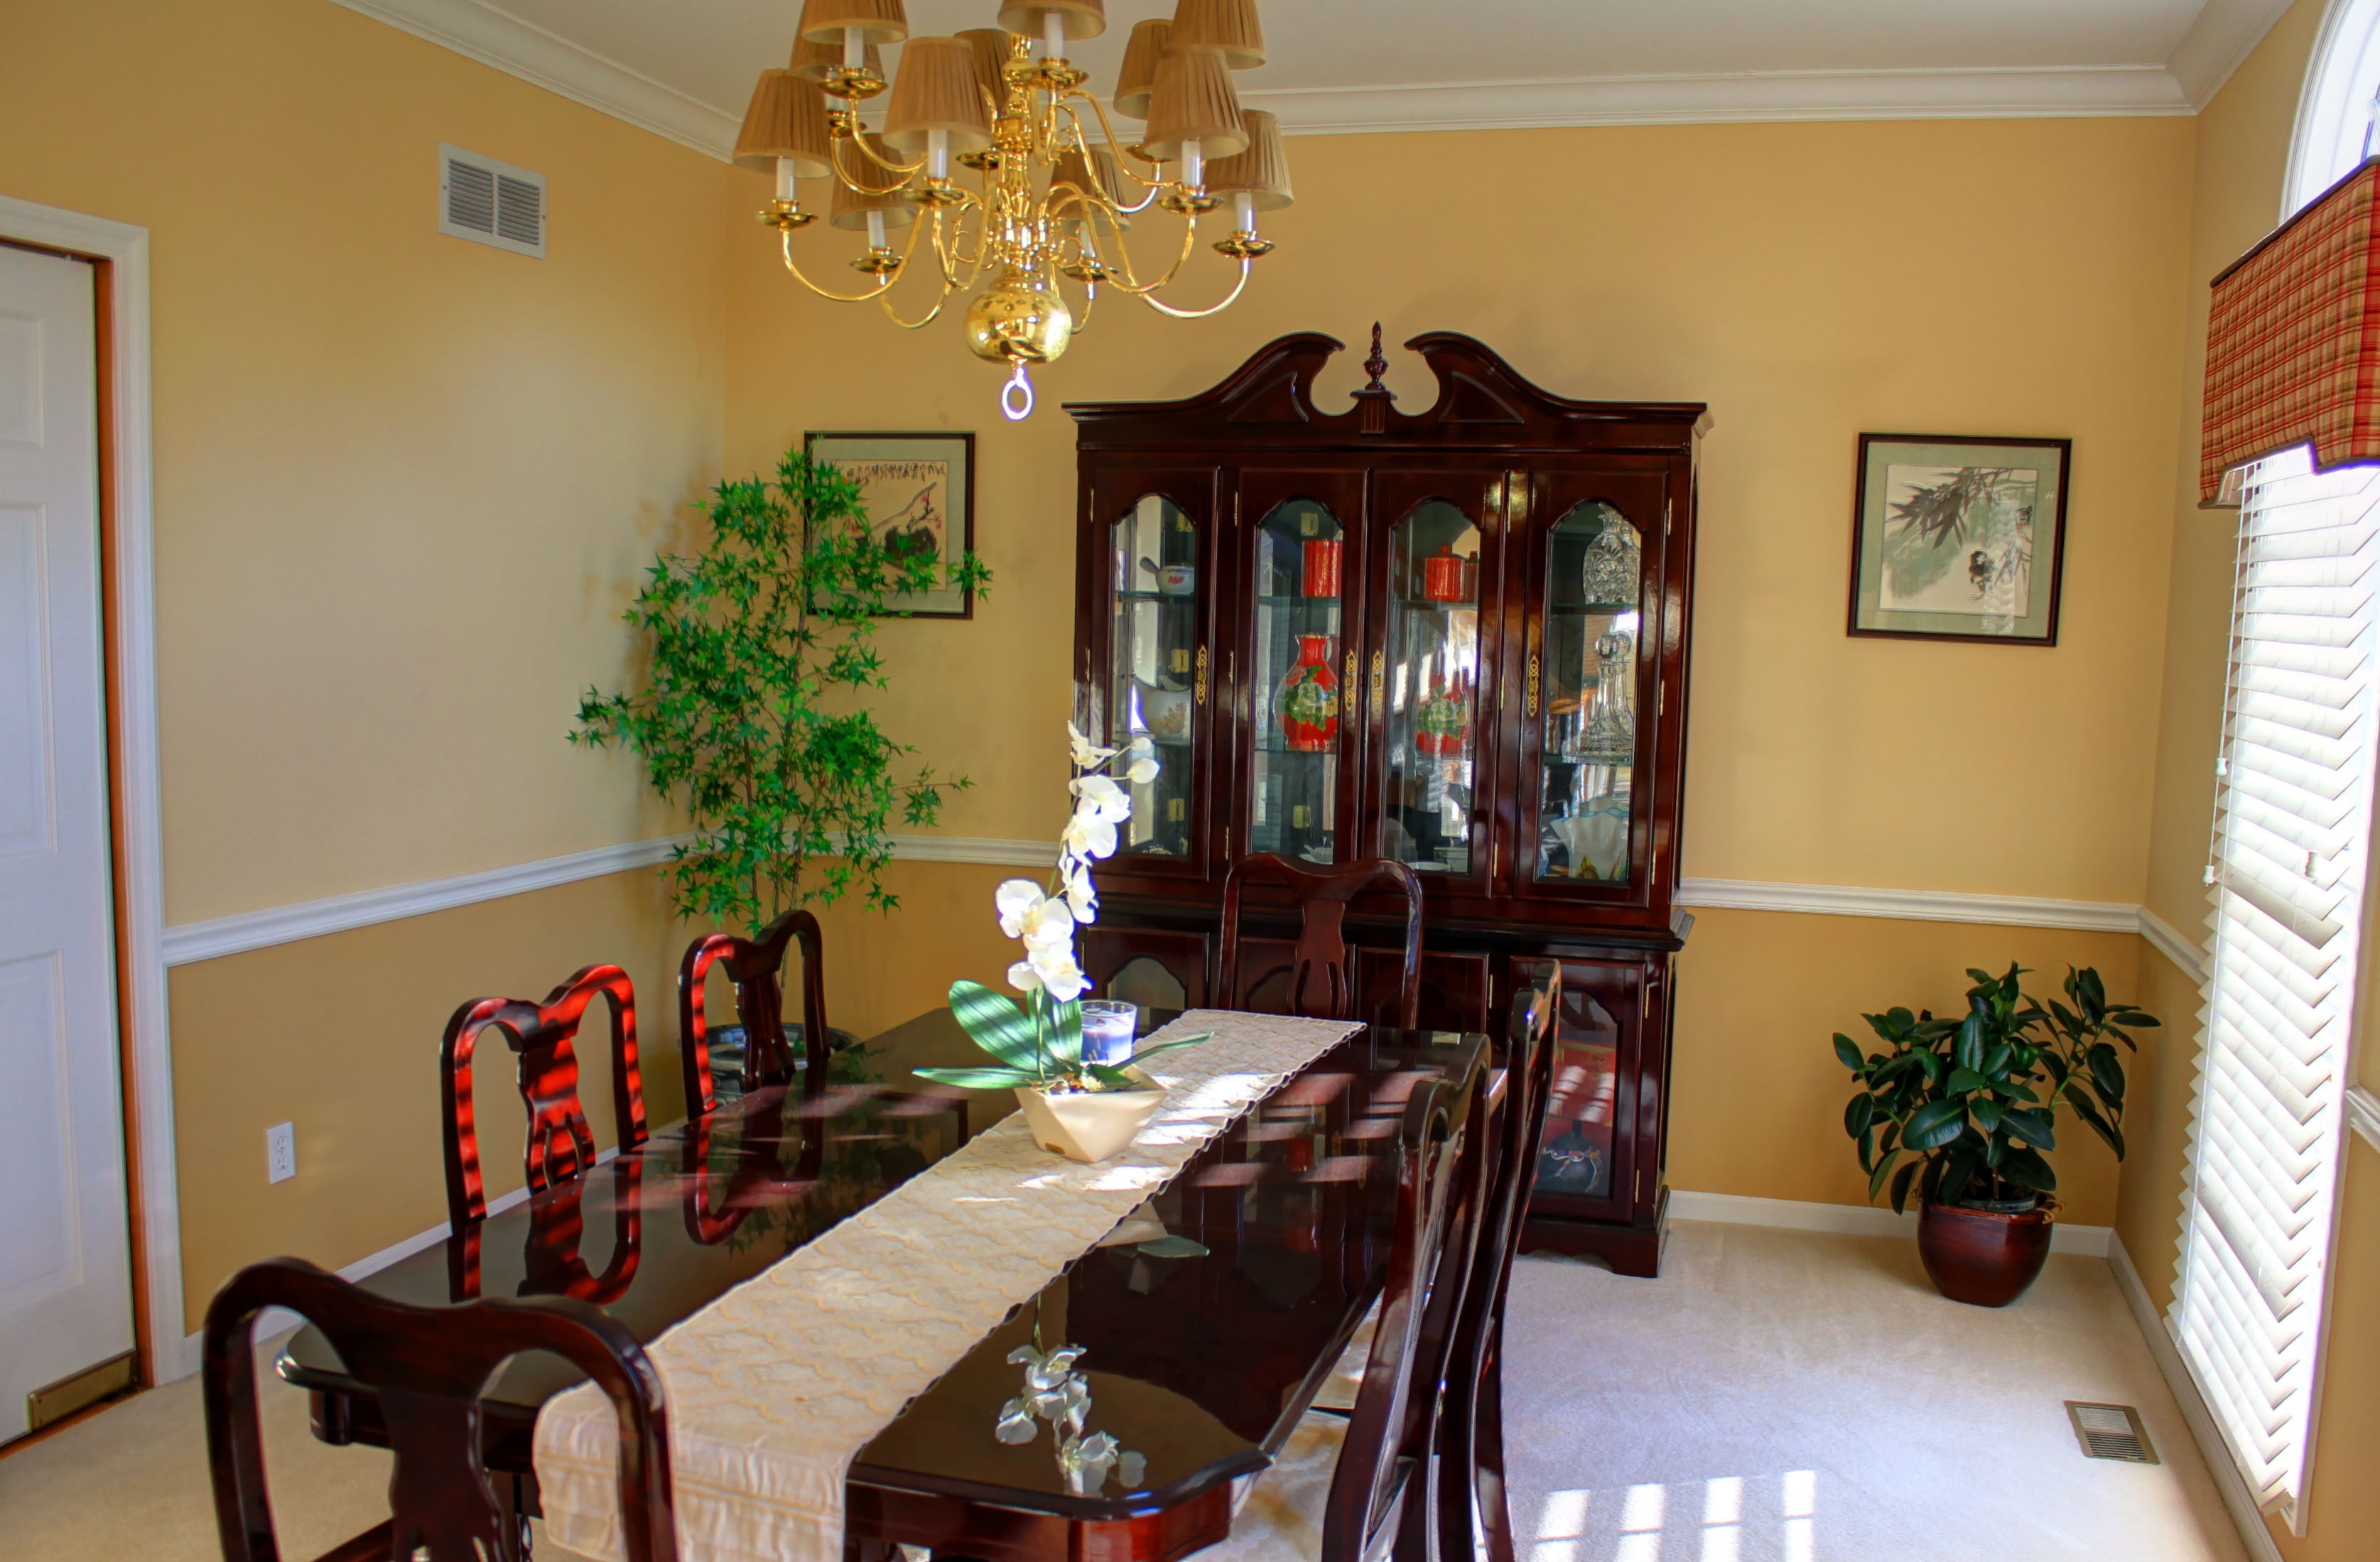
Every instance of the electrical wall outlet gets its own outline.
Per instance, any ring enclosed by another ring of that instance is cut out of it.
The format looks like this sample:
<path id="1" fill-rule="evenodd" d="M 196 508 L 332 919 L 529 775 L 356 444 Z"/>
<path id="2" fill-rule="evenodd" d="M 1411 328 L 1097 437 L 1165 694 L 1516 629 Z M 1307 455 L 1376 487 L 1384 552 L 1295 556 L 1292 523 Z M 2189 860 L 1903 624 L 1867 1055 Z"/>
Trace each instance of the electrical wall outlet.
<path id="1" fill-rule="evenodd" d="M 269 1182 L 275 1183 L 293 1178 L 297 1169 L 293 1123 L 284 1122 L 269 1127 L 266 1132 Z"/>

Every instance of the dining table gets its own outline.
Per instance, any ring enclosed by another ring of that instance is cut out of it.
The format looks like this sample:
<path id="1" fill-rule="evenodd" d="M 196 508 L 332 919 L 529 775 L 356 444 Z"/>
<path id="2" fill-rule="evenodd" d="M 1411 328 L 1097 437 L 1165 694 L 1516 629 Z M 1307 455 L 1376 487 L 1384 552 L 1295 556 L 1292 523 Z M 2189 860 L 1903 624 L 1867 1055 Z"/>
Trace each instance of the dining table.
<path id="1" fill-rule="evenodd" d="M 1382 1290 L 1392 1239 L 1400 1126 L 1410 1092 L 1427 1080 L 1484 1081 L 1493 1049 L 1486 1035 L 1355 1024 L 1269 1089 L 915 1394 L 849 1459 L 842 1492 L 844 1556 L 877 1562 L 903 1544 L 995 1562 L 1170 1562 L 1229 1535 L 1237 1491 L 1264 1471 L 1312 1403 Z M 981 1061 L 951 1011 L 937 1009 L 837 1054 L 820 1084 L 801 1077 L 724 1100 L 705 1117 L 671 1125 L 571 1181 L 542 1191 L 359 1282 L 368 1291 L 422 1306 L 491 1297 L 574 1296 L 601 1308 L 650 1347 L 665 1334 L 949 1159 L 1014 1110 L 1014 1094 L 926 1084 L 912 1070 Z M 482 1399 L 482 1458 L 506 1504 L 524 1518 L 543 1511 L 533 1449 L 540 1411 L 582 1380 L 558 1358 L 524 1355 L 504 1367 Z M 307 1326 L 284 1348 L 276 1370 L 310 1395 L 314 1435 L 332 1444 L 387 1445 L 373 1393 L 346 1375 L 323 1338 Z M 1064 1350 L 1087 1398 L 1067 1437 L 1016 1412 L 1033 1368 Z M 1142 1010 L 1143 1035 L 1176 1017 Z M 964 1289 L 972 1277 L 954 1262 L 947 1284 Z"/>

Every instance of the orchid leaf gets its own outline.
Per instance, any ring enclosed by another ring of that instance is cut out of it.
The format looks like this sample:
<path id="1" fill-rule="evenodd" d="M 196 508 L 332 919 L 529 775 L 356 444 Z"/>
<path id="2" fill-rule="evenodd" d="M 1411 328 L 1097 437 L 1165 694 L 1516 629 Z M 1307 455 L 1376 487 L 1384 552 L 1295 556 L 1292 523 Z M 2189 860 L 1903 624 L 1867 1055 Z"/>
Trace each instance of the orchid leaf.
<path id="1" fill-rule="evenodd" d="M 962 980 L 952 983 L 949 995 L 952 1011 L 966 1033 L 982 1049 L 1011 1068 L 1032 1072 L 1037 1061 L 1033 1023 L 1014 1000 L 977 982 Z"/>
<path id="2" fill-rule="evenodd" d="M 935 1083 L 972 1089 L 1030 1088 L 1041 1082 L 1028 1070 L 999 1067 L 960 1068 L 921 1067 L 912 1071 L 917 1076 Z"/>

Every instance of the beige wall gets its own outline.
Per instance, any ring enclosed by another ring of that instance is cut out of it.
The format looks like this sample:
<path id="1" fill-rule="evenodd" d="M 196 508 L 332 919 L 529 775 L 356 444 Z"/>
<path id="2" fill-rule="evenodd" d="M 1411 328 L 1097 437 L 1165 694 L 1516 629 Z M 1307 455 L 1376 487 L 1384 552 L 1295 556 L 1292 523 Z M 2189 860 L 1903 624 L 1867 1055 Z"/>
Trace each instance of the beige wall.
<path id="1" fill-rule="evenodd" d="M 1073 586 L 1074 428 L 1057 401 L 1180 395 L 1207 387 L 1275 334 L 1318 327 L 1358 344 L 1378 317 L 1394 342 L 1428 328 L 1473 333 L 1549 389 L 1572 395 L 1707 400 L 1718 426 L 1705 446 L 1684 870 L 1699 875 L 2137 902 L 2144 866 L 2179 397 L 2193 127 L 2186 119 L 1706 127 L 1299 139 L 1291 144 L 1301 203 L 1267 222 L 1280 243 L 1245 300 L 1214 321 L 1183 324 L 1111 298 L 1042 382 L 1042 410 L 1011 427 L 993 409 L 1000 374 L 970 358 L 947 326 L 904 335 L 870 309 L 831 306 L 804 294 L 749 222 L 765 187 L 740 174 L 731 200 L 728 466 L 748 471 L 811 427 L 974 428 L 980 450 L 978 542 L 999 579 L 975 623 L 907 624 L 888 635 L 892 729 L 986 783 L 948 811 L 953 833 L 1049 838 L 1059 817 Z M 2055 650 L 1847 639 L 1842 631 L 1855 435 L 1864 429 L 2066 435 L 2077 445 L 2061 641 Z M 1459 189 L 1465 216 L 1493 214 L 1492 240 L 1448 243 L 1422 221 Z M 1391 346 L 1390 382 L 1415 409 L 1435 392 L 1416 359 Z M 1981 720 L 2007 730 L 2014 749 L 1958 757 Z M 1326 406 L 1361 381 L 1356 347 L 1322 381 Z M 847 236 L 812 229 L 801 253 L 841 258 Z M 1185 297 L 1210 297 L 1223 263 L 1212 256 Z M 1953 192 L 2017 191 L 1968 211 Z M 1564 169 L 1553 200 L 1534 170 Z"/>
<path id="2" fill-rule="evenodd" d="M 152 237 L 157 610 L 167 922 L 178 923 L 499 866 L 667 832 L 626 762 L 573 752 L 560 741 L 582 686 L 627 673 L 629 643 L 616 618 L 653 546 L 718 474 L 722 419 L 723 165 L 323 0 L 85 0 L 9 8 L 0 73 L 0 192 L 147 226 Z M 442 139 L 549 176 L 549 258 L 529 260 L 437 234 L 438 146 Z"/>

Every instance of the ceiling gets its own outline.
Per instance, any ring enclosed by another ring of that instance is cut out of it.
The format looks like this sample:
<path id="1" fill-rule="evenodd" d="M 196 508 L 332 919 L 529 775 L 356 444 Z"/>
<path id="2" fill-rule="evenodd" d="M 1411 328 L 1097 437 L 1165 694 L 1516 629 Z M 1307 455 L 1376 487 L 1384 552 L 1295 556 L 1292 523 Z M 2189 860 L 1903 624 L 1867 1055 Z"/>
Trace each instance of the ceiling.
<path id="1" fill-rule="evenodd" d="M 1264 0 L 1269 65 L 1238 79 L 1245 102 L 1277 111 L 1293 134 L 1743 120 L 2191 114 L 2203 105 L 2289 4 L 2289 0 Z M 340 3 L 674 139 L 724 156 L 757 71 L 784 63 L 800 7 L 798 0 L 336 0 Z M 1098 84 L 1111 81 L 1131 22 L 1172 12 L 1171 0 L 1108 0 L 1109 33 L 1074 51 Z M 906 0 L 913 30 L 945 33 L 994 23 L 997 0 Z"/>

